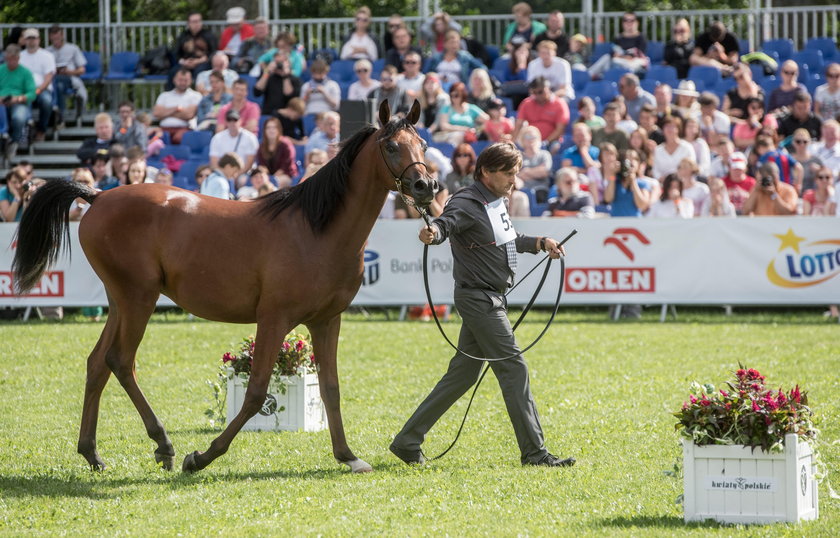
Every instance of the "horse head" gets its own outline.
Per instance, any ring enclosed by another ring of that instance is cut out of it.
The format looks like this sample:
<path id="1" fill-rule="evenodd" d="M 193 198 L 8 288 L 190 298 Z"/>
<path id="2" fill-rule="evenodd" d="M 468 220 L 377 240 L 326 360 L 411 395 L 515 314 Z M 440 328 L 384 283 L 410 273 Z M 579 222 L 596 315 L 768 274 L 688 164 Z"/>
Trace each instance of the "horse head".
<path id="1" fill-rule="evenodd" d="M 391 177 L 388 186 L 389 190 L 398 190 L 413 199 L 416 205 L 427 208 L 439 188 L 439 183 L 428 174 L 424 155 L 427 145 L 412 126 L 417 122 L 420 116 L 420 105 L 416 100 L 405 119 L 391 119 L 391 113 L 388 101 L 383 99 L 379 109 L 381 127 L 378 141 L 385 165 Z"/>

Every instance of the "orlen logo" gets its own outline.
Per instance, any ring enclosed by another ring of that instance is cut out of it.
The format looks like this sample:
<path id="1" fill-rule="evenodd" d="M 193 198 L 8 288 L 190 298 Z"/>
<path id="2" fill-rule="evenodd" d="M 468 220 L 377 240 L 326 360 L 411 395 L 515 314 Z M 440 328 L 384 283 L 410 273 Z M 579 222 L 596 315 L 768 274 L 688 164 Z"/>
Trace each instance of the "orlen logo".
<path id="1" fill-rule="evenodd" d="M 565 291 L 583 293 L 655 293 L 655 268 L 651 267 L 580 267 L 582 268 L 568 268 L 565 286 Z M 637 243 L 643 246 L 651 245 L 650 241 L 645 235 L 635 228 L 616 228 L 611 235 L 604 240 L 603 246 L 614 246 L 631 262 L 635 260 L 635 252 L 630 248 L 630 243 Z"/>
<path id="2" fill-rule="evenodd" d="M 772 234 L 781 241 L 778 253 L 787 252 L 783 255 L 778 254 L 769 263 L 766 270 L 768 280 L 775 285 L 785 288 L 802 288 L 816 285 L 829 280 L 840 274 L 840 239 L 830 239 L 808 242 L 806 238 L 797 236 L 790 227 L 786 234 Z"/>
<path id="3" fill-rule="evenodd" d="M 366 286 L 375 284 L 380 279 L 380 267 L 379 260 L 380 256 L 378 252 L 370 250 L 364 250 L 364 271 L 362 284 Z"/>
<path id="4" fill-rule="evenodd" d="M 27 295 L 30 297 L 64 297 L 64 271 L 46 272 L 39 282 Z M 13 274 L 10 272 L 0 272 L 0 297 L 19 297 L 14 292 L 14 287 Z"/>

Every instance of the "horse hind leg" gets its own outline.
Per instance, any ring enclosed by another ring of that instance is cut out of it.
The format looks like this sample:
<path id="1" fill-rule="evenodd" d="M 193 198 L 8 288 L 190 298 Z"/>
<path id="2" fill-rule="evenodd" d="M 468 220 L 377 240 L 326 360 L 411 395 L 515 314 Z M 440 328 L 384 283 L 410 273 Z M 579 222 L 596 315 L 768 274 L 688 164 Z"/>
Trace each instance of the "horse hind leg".
<path id="1" fill-rule="evenodd" d="M 99 340 L 89 356 L 87 362 L 87 373 L 82 416 L 79 439 L 77 450 L 87 461 L 93 470 L 104 470 L 106 466 L 98 453 L 96 446 L 96 433 L 100 401 L 102 392 L 110 376 L 111 372 L 105 361 L 105 350 L 110 347 L 114 334 L 114 324 L 109 317 Z"/>

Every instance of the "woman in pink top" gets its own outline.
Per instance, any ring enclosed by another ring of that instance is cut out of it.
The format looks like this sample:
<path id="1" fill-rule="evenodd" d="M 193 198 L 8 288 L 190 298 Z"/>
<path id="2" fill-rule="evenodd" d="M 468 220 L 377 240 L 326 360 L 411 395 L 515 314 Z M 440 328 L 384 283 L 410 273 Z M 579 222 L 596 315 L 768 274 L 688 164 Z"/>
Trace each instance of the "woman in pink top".
<path id="1" fill-rule="evenodd" d="M 803 215 L 808 216 L 830 216 L 829 209 L 834 197 L 833 175 L 831 169 L 825 166 L 820 168 L 815 177 L 815 188 L 805 191 L 802 197 L 803 203 Z"/>

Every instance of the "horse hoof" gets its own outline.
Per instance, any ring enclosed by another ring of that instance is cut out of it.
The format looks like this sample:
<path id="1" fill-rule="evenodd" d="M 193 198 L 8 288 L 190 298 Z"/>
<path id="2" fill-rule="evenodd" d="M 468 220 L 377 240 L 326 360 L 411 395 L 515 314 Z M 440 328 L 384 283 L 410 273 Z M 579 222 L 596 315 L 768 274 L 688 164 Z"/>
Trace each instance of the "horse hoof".
<path id="1" fill-rule="evenodd" d="M 161 466 L 164 470 L 169 471 L 173 470 L 174 459 L 174 455 L 164 455 L 155 453 L 155 462 Z"/>
<path id="2" fill-rule="evenodd" d="M 187 473 L 193 473 L 199 471 L 200 469 L 195 459 L 195 457 L 200 454 L 197 450 L 185 456 L 182 466 L 182 472 Z"/>
<path id="3" fill-rule="evenodd" d="M 353 473 L 362 473 L 373 472 L 373 467 L 366 462 L 362 460 L 357 458 L 358 459 L 343 462 L 339 461 L 339 463 L 343 464 L 348 466 Z"/>
<path id="4" fill-rule="evenodd" d="M 100 460 L 96 462 L 94 462 L 89 464 L 91 472 L 92 471 L 97 472 L 101 472 L 105 470 L 106 469 L 106 465 Z"/>

